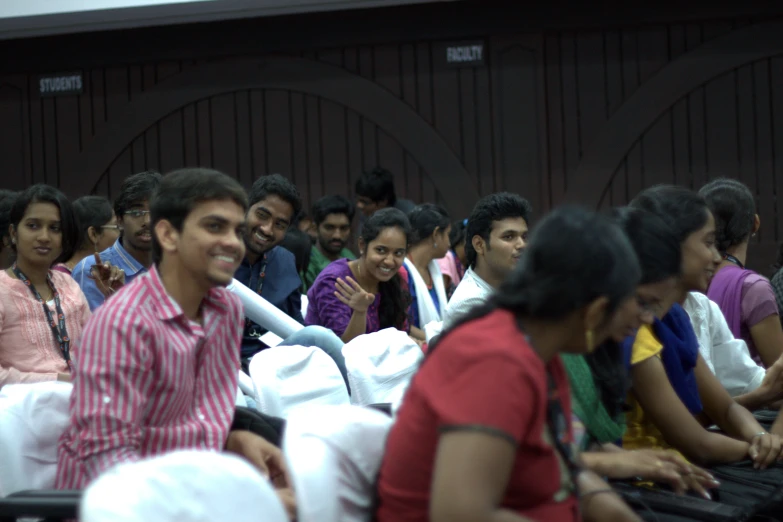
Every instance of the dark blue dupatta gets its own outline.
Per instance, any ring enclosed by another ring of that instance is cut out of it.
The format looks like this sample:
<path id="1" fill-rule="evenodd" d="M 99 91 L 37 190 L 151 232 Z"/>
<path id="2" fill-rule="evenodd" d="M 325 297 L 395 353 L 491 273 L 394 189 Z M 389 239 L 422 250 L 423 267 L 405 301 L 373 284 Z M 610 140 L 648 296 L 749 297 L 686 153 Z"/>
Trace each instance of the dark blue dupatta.
<path id="1" fill-rule="evenodd" d="M 653 325 L 653 330 L 657 338 L 663 346 L 661 358 L 670 383 L 680 399 L 693 415 L 699 415 L 703 409 L 694 372 L 699 352 L 699 345 L 689 317 L 683 308 L 679 304 L 675 304 L 661 321 L 656 319 Z M 635 336 L 626 339 L 623 343 L 624 356 L 627 363 L 630 368 L 631 354 Z"/>

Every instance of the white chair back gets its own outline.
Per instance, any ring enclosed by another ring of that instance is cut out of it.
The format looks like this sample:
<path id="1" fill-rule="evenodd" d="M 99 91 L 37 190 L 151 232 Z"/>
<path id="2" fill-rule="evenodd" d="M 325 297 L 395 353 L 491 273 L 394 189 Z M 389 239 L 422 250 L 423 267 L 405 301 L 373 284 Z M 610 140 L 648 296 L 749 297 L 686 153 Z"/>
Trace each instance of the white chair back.
<path id="1" fill-rule="evenodd" d="M 215 522 L 220 521 L 243 522 L 287 522 L 288 518 L 280 501 L 269 482 L 245 460 L 232 455 L 203 451 L 180 451 L 153 458 L 116 466 L 100 476 L 85 490 L 80 507 L 80 522 Z"/>
<path id="2" fill-rule="evenodd" d="M 423 358 L 422 349 L 405 333 L 391 327 L 374 333 L 358 336 L 343 347 L 342 352 L 345 359 L 351 390 L 351 404 L 362 405 L 397 402 L 404 393 Z"/>
<path id="3" fill-rule="evenodd" d="M 297 522 L 370 522 L 373 518 L 374 484 L 381 465 L 386 439 L 393 420 L 376 410 L 354 406 L 323 406 L 302 408 L 293 413 L 288 419 L 284 436 L 283 449 L 296 492 L 298 512 Z"/>
<path id="4" fill-rule="evenodd" d="M 331 357 L 317 347 L 291 346 L 278 346 L 261 351 L 252 358 L 248 368 L 254 385 L 254 398 L 257 408 L 263 413 L 285 419 L 291 411 L 306 404 L 336 405 L 351 404 L 343 377 Z"/>
<path id="5" fill-rule="evenodd" d="M 4 385 L 0 391 L 0 498 L 15 492 L 26 490 L 53 489 L 57 465 L 57 443 L 69 421 L 69 402 L 72 386 L 68 383 L 54 381 L 41 383 Z"/>

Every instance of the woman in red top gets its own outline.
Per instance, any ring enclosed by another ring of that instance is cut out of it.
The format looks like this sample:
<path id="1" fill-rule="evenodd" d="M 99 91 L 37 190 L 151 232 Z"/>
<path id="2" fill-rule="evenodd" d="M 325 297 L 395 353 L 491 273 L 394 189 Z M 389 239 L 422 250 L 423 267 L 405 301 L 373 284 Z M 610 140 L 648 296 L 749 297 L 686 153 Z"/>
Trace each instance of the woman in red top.
<path id="1" fill-rule="evenodd" d="M 412 382 L 390 434 L 380 474 L 378 522 L 505 522 L 532 520 L 579 521 L 583 512 L 586 520 L 640 520 L 598 476 L 579 468 L 572 450 L 571 408 L 568 381 L 558 353 L 587 353 L 610 337 L 619 342 L 637 326 L 638 311 L 634 291 L 641 275 L 637 259 L 624 233 L 607 218 L 581 209 L 565 207 L 553 212 L 538 225 L 515 271 L 487 304 L 477 309 L 444 334 L 434 346 Z"/>

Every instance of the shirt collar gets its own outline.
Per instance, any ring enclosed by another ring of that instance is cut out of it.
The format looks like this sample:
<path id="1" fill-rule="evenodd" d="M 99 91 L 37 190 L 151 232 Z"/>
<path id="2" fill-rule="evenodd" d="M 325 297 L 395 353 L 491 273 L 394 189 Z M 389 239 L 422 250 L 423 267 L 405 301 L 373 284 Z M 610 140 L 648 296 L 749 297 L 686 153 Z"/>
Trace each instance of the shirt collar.
<path id="1" fill-rule="evenodd" d="M 127 273 L 125 274 L 134 275 L 141 271 L 146 271 L 144 266 L 124 249 L 121 241 L 122 237 L 119 237 L 113 246 L 120 260 L 124 266 L 119 266 Z"/>
<path id="2" fill-rule="evenodd" d="M 469 267 L 465 274 L 465 278 L 469 278 L 473 279 L 478 286 L 489 292 L 493 292 L 495 290 L 488 283 L 475 273 L 472 268 Z"/>
<path id="3" fill-rule="evenodd" d="M 157 266 L 153 265 L 150 269 L 146 278 L 146 282 L 152 293 L 154 298 L 153 303 L 157 311 L 157 317 L 165 321 L 173 320 L 179 318 L 186 319 L 183 311 L 180 306 L 167 292 L 162 282 Z M 205 325 L 206 323 L 206 312 L 210 309 L 217 309 L 218 312 L 224 313 L 229 310 L 228 304 L 223 293 L 217 288 L 213 288 L 208 293 L 202 303 L 202 310 L 205 316 Z"/>

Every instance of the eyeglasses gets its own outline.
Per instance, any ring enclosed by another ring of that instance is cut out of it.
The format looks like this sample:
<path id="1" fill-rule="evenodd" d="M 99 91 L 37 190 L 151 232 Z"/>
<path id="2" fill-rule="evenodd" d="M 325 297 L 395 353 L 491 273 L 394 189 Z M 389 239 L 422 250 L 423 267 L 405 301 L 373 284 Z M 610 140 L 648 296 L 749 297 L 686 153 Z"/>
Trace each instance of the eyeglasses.
<path id="1" fill-rule="evenodd" d="M 150 210 L 143 210 L 133 209 L 135 210 L 130 210 L 125 212 L 125 215 L 129 216 L 136 219 L 141 218 L 150 214 Z"/>
<path id="2" fill-rule="evenodd" d="M 121 226 L 117 225 L 106 225 L 99 227 L 102 229 L 115 230 L 119 232 L 122 232 L 123 228 Z"/>

